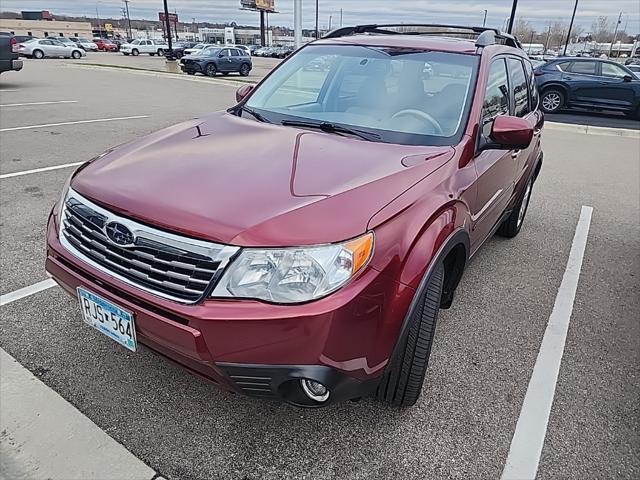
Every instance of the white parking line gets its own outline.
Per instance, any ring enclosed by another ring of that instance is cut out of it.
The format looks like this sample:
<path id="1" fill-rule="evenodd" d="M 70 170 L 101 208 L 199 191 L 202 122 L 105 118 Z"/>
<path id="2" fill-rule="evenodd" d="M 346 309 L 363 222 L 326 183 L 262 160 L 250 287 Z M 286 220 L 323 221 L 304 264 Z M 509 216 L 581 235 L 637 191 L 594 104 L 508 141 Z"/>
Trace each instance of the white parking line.
<path id="1" fill-rule="evenodd" d="M 22 103 L 4 104 L 0 104 L 0 107 L 6 107 L 29 106 L 46 105 L 55 104 L 61 104 L 78 103 L 78 100 L 64 100 L 60 101 L 48 101 L 36 102 Z"/>
<path id="2" fill-rule="evenodd" d="M 17 290 L 13 292 L 4 295 L 0 295 L 0 307 L 15 301 L 29 296 L 44 290 L 48 289 L 57 285 L 55 281 L 51 279 L 47 279 L 37 283 Z"/>
<path id="3" fill-rule="evenodd" d="M 593 208 L 583 205 L 577 226 L 564 275 L 557 294 L 554 306 L 547 325 L 517 423 L 502 476 L 502 480 L 535 480 L 546 433 L 557 381 L 576 293 L 589 231 Z"/>
<path id="4" fill-rule="evenodd" d="M 10 178 L 20 176 L 37 173 L 55 170 L 67 168 L 81 165 L 81 164 L 85 162 L 76 162 L 72 163 L 34 169 L 23 171 L 4 174 L 0 174 L 0 179 Z"/>
<path id="5" fill-rule="evenodd" d="M 13 127 L 0 129 L 0 132 L 4 132 L 21 130 L 52 127 L 59 126 L 72 125 L 94 123 L 127 120 L 148 118 L 150 115 L 138 115 L 136 116 L 118 117 L 76 121 L 64 122 L 47 124 Z"/>

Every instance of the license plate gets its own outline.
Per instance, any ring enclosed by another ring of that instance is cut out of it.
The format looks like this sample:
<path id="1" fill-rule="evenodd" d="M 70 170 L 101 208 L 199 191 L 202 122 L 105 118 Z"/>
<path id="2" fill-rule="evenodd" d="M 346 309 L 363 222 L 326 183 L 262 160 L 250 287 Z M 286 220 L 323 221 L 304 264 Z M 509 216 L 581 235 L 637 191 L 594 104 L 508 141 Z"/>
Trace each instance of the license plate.
<path id="1" fill-rule="evenodd" d="M 134 319 L 133 314 L 102 298 L 88 291 L 81 287 L 78 287 L 77 291 L 83 318 L 85 322 L 118 343 L 130 350 L 135 352 L 137 344 L 135 333 Z"/>

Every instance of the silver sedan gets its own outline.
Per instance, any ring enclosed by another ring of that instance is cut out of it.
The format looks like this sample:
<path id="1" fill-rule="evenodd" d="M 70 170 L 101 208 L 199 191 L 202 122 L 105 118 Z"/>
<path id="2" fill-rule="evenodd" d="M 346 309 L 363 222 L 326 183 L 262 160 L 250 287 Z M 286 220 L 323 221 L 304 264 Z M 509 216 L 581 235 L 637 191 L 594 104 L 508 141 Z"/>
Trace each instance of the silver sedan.
<path id="1" fill-rule="evenodd" d="M 18 49 L 18 53 L 23 56 L 30 57 L 37 59 L 41 59 L 45 57 L 61 57 L 78 59 L 86 55 L 86 54 L 81 48 L 76 45 L 73 46 L 65 44 L 55 39 L 49 38 L 44 39 L 35 39 L 19 44 Z"/>

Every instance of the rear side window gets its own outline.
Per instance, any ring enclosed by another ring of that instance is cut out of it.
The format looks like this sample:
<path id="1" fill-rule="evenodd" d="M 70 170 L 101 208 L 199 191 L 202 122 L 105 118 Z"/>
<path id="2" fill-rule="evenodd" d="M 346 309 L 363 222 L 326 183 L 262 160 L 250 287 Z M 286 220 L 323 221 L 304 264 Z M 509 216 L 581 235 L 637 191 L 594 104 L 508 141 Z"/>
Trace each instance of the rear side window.
<path id="1" fill-rule="evenodd" d="M 235 49 L 230 49 L 231 55 L 235 57 L 241 56 L 239 50 Z"/>
<path id="2" fill-rule="evenodd" d="M 617 65 L 609 63 L 604 63 L 604 61 L 601 65 L 602 71 L 602 75 L 610 77 L 622 78 L 629 74 L 621 67 Z"/>
<path id="3" fill-rule="evenodd" d="M 513 58 L 508 58 L 507 60 L 512 87 L 514 94 L 514 115 L 518 117 L 523 117 L 530 112 L 529 103 L 529 91 L 527 81 L 521 60 Z"/>
<path id="4" fill-rule="evenodd" d="M 590 61 L 585 61 L 583 62 L 573 62 L 565 71 L 578 74 L 596 75 L 596 62 Z"/>
<path id="5" fill-rule="evenodd" d="M 538 106 L 539 98 L 539 94 L 531 62 L 525 61 L 524 63 L 525 67 L 525 71 L 526 75 L 529 80 L 529 84 L 530 100 L 531 111 L 534 111 Z"/>
<path id="6" fill-rule="evenodd" d="M 494 119 L 499 115 L 509 114 L 509 91 L 506 65 L 504 59 L 499 59 L 492 62 L 489 72 L 483 106 L 482 115 L 482 132 L 485 137 L 489 137 Z"/>

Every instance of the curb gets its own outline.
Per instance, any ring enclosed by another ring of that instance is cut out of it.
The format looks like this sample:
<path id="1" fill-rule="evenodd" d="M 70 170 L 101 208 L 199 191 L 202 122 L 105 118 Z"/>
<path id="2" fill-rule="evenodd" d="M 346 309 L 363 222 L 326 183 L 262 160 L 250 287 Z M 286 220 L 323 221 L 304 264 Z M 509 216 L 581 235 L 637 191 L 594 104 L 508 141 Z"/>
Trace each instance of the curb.
<path id="1" fill-rule="evenodd" d="M 635 138 L 640 139 L 640 130 L 636 130 L 620 128 L 594 126 L 562 123 L 560 122 L 546 121 L 544 127 L 544 129 L 577 133 L 597 135 L 615 136 L 629 138 Z"/>
<path id="2" fill-rule="evenodd" d="M 217 84 L 236 87 L 246 84 L 251 84 L 258 83 L 259 80 L 245 80 L 230 78 L 222 79 L 224 78 L 196 77 L 188 76 L 182 73 L 175 73 L 143 68 L 115 65 L 110 65 L 87 63 L 83 64 L 65 63 L 65 67 L 93 70 L 120 70 L 127 71 L 138 74 L 159 77 L 164 77 L 200 83 Z"/>
<path id="3" fill-rule="evenodd" d="M 0 429 L 0 479 L 77 480 L 99 480 L 112 479 L 149 480 L 157 478 L 158 474 L 100 428 L 71 404 L 37 378 L 0 347 L 0 378 L 2 385 L 0 392 Z"/>

